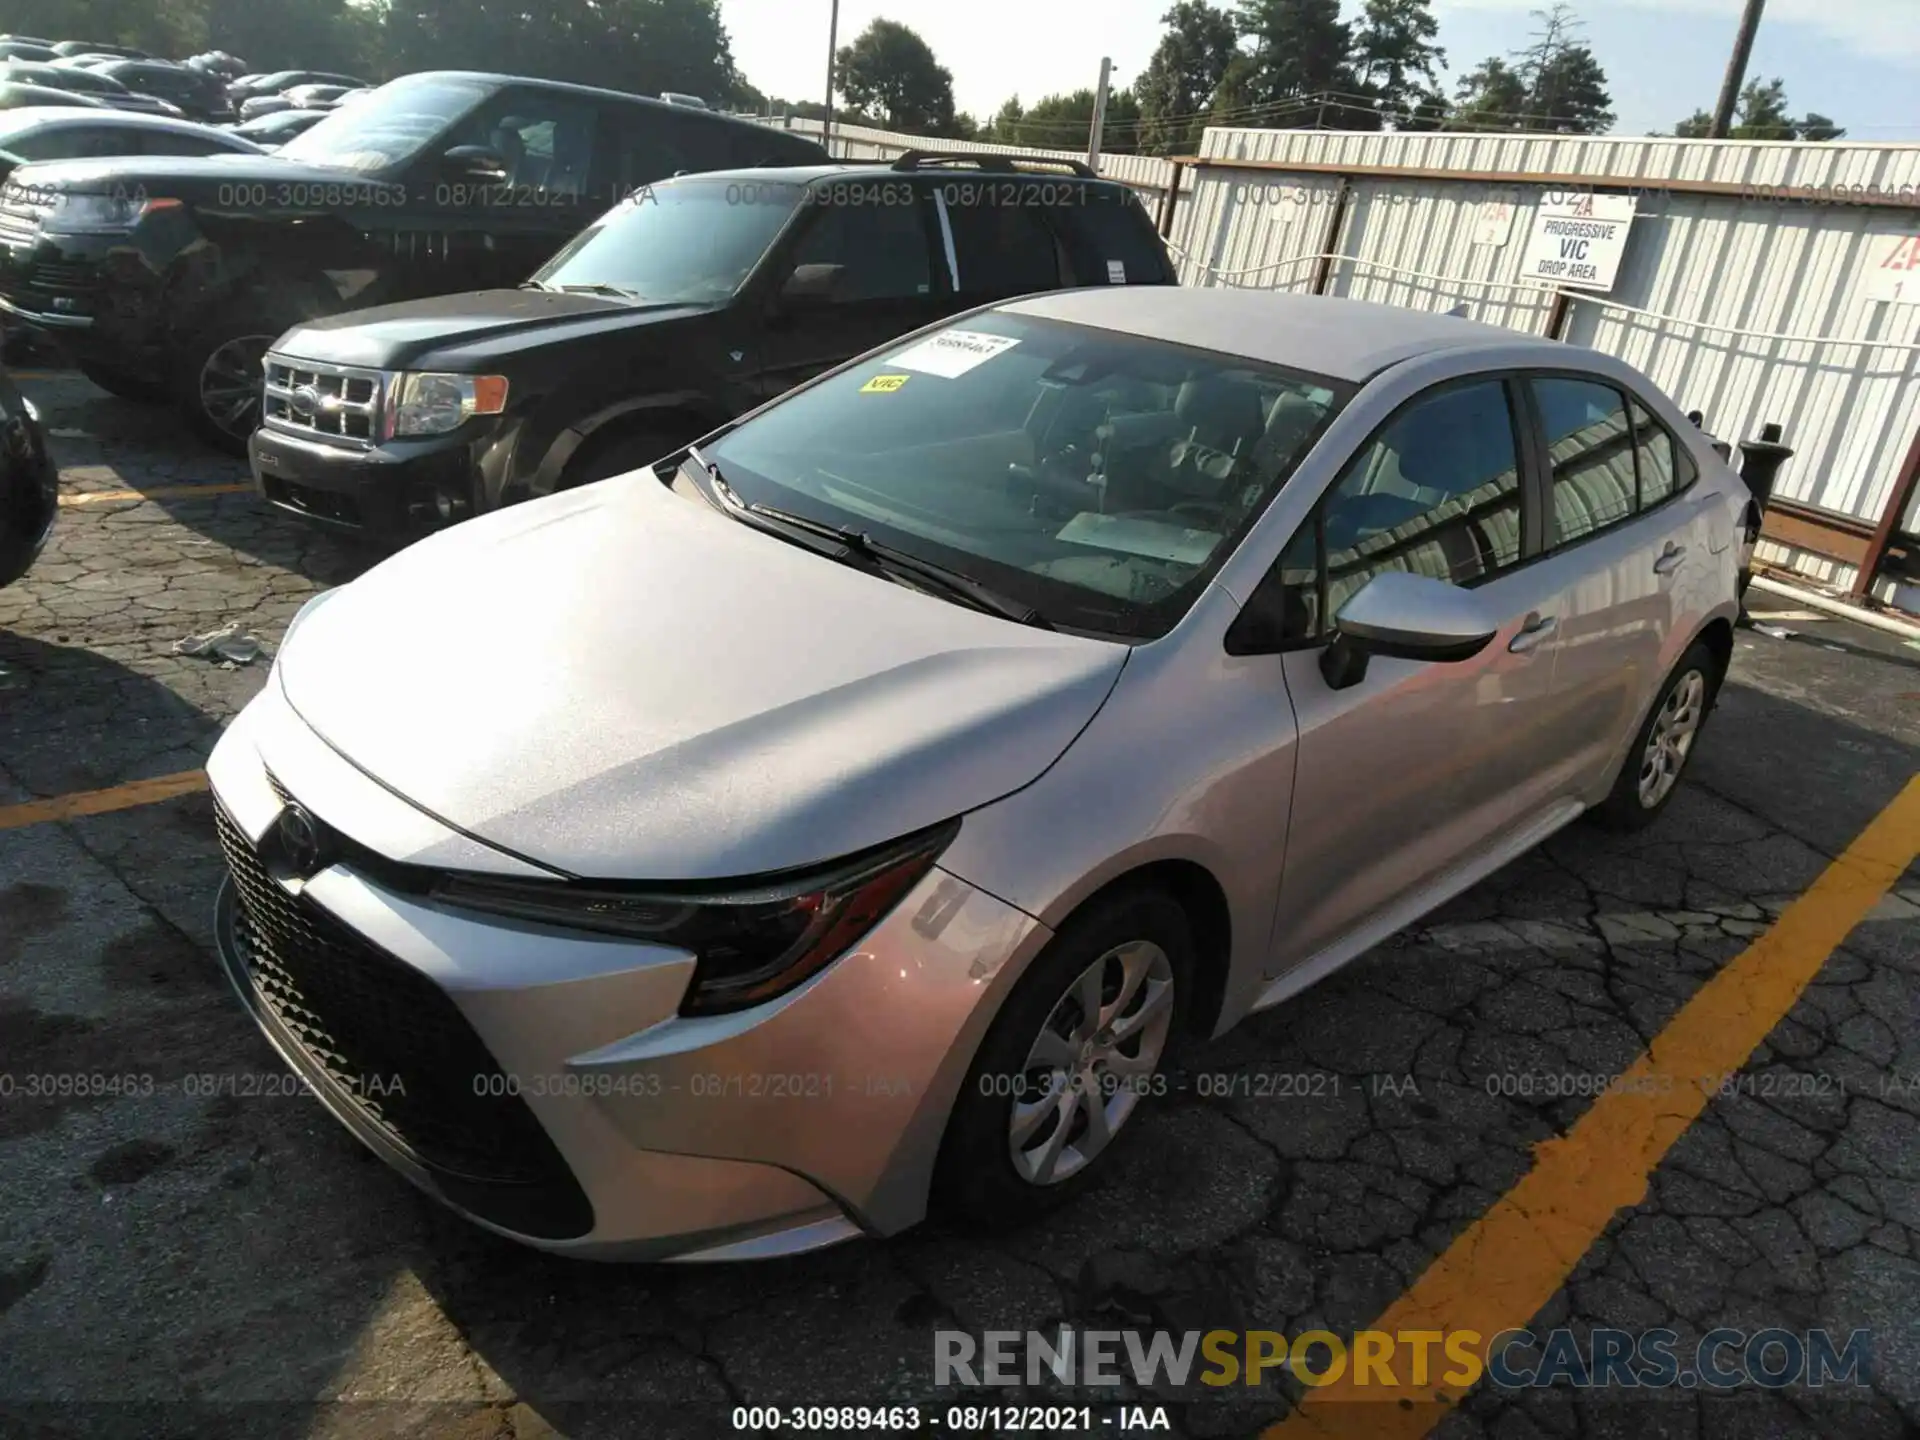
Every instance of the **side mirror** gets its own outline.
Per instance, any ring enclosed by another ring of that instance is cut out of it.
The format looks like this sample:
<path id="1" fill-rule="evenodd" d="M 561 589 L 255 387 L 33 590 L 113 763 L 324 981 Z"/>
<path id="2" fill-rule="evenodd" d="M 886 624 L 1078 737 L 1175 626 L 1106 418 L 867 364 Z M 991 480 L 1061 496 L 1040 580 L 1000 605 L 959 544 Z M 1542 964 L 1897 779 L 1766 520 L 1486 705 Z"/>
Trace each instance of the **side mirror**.
<path id="1" fill-rule="evenodd" d="M 783 310 L 805 309 L 830 304 L 836 297 L 846 268 L 840 264 L 818 263 L 797 266 L 784 282 L 777 295 L 777 308 Z"/>
<path id="2" fill-rule="evenodd" d="M 478 145 L 460 145 L 447 150 L 442 157 L 442 168 L 444 173 L 457 178 L 503 180 L 507 177 L 508 167 L 504 157 L 490 147 Z"/>
<path id="3" fill-rule="evenodd" d="M 1433 663 L 1461 662 L 1480 653 L 1499 630 L 1501 619 L 1479 594 L 1426 576 L 1389 570 L 1375 576 L 1342 607 L 1335 620 L 1335 639 L 1321 657 L 1322 674 L 1332 689 L 1346 689 L 1363 681 L 1371 655 Z"/>

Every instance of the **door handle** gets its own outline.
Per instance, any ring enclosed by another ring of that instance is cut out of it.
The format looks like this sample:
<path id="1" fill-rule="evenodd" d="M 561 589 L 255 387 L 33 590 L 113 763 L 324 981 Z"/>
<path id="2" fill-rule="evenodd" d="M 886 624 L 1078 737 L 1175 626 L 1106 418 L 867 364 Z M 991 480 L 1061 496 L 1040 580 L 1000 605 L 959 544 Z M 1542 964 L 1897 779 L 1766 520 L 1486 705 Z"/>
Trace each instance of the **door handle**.
<path id="1" fill-rule="evenodd" d="M 1652 568 L 1656 574 L 1663 576 L 1671 575 L 1683 562 L 1687 552 L 1686 548 L 1669 542 L 1661 555 L 1654 563 Z"/>
<path id="2" fill-rule="evenodd" d="M 1508 645 L 1510 653 L 1521 654 L 1532 651 L 1557 631 L 1557 619 L 1535 613 L 1529 615 L 1519 631 Z"/>

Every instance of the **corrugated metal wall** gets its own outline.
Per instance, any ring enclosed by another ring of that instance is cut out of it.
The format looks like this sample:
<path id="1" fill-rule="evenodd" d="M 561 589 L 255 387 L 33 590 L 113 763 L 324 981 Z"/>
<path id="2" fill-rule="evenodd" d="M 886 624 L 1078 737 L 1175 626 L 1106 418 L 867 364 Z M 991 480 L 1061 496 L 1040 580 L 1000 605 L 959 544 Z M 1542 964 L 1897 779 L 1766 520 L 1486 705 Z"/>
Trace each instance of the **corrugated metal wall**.
<path id="1" fill-rule="evenodd" d="M 1537 334 L 1549 324 L 1554 293 L 1520 281 L 1526 239 L 1543 196 L 1576 183 L 1627 181 L 1644 185 L 1623 265 L 1610 294 L 1573 301 L 1565 338 L 1624 357 L 1728 439 L 1753 435 L 1765 421 L 1779 422 L 1796 451 L 1777 494 L 1870 526 L 1881 517 L 1920 422 L 1920 307 L 1868 300 L 1859 291 L 1869 246 L 1920 229 L 1920 146 L 1768 143 L 1439 134 L 1411 135 L 1209 129 L 1202 154 L 1215 162 L 1194 169 L 1174 230 L 1187 284 L 1303 287 L 1329 254 L 1328 293 L 1440 311 L 1466 304 L 1472 317 Z M 1484 203 L 1505 200 L 1516 207 L 1505 244 L 1475 236 Z M 1686 194 L 1659 188 L 1669 180 L 1744 187 L 1746 193 Z M 1860 193 L 1904 197 L 1912 209 L 1830 202 Z M 1348 204 L 1337 236 L 1331 231 L 1343 174 L 1351 175 Z M 1851 581 L 1847 566 L 1817 566 L 1822 579 Z M 1920 528 L 1920 499 L 1901 528 Z M 1365 175 L 1366 168 L 1430 173 Z M 1340 174 L 1285 167 L 1334 166 Z"/>

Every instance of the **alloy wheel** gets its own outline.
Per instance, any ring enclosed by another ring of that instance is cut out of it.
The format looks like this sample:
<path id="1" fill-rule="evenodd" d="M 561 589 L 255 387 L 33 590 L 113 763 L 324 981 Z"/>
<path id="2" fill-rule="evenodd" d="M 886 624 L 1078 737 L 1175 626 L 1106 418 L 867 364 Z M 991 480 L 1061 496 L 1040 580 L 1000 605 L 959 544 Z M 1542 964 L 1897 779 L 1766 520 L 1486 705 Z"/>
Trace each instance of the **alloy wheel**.
<path id="1" fill-rule="evenodd" d="M 1033 1185 L 1059 1184 L 1081 1171 L 1103 1152 L 1130 1117 L 1155 1074 L 1166 1045 L 1175 1008 L 1174 970 L 1166 951 L 1150 941 L 1135 941 L 1113 947 L 1087 967 L 1057 1000 L 1029 1050 L 1011 1112 L 1007 1141 L 1017 1174 Z"/>
<path id="2" fill-rule="evenodd" d="M 1700 671 L 1690 669 L 1677 679 L 1661 704 L 1643 753 L 1637 790 L 1642 807 L 1650 810 L 1659 805 L 1673 789 L 1686 762 L 1704 716 L 1707 683 Z"/>
<path id="3" fill-rule="evenodd" d="M 274 337 L 267 335 L 243 335 L 224 342 L 210 353 L 202 367 L 198 384 L 199 403 L 208 420 L 222 432 L 243 439 L 249 436 L 258 424 L 264 389 L 263 361 Z"/>

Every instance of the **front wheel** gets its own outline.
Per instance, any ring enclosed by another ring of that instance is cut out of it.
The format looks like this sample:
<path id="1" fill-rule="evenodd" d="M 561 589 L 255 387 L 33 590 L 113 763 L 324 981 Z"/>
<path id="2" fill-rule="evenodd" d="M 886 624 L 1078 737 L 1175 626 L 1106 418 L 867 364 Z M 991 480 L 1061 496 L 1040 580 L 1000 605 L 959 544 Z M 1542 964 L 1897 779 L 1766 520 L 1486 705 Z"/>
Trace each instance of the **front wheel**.
<path id="1" fill-rule="evenodd" d="M 1598 822 L 1614 830 L 1631 831 L 1650 825 L 1672 799 L 1714 700 L 1722 677 L 1716 655 L 1705 645 L 1696 641 L 1665 680 L 1659 698 L 1637 734 L 1610 795 L 1593 813 Z"/>
<path id="2" fill-rule="evenodd" d="M 1180 904 L 1159 890 L 1143 889 L 1112 894 L 1068 921 L 1023 977 L 990 1028 L 953 1108 L 936 1170 L 933 1205 L 958 1221 L 987 1229 L 1005 1229 L 1067 1202 L 1106 1172 L 1118 1137 L 1143 1100 L 1165 1089 L 1160 1067 L 1182 1020 L 1194 964 L 1190 925 Z"/>

